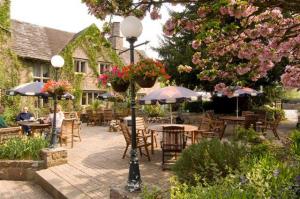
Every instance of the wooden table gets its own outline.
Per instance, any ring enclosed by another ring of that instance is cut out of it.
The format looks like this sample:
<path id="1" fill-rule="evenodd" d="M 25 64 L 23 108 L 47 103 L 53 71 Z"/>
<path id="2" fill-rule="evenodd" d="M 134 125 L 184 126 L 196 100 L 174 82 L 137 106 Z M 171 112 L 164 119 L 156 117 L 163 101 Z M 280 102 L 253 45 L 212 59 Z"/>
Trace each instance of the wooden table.
<path id="1" fill-rule="evenodd" d="M 32 136 L 34 137 L 37 130 L 46 129 L 50 128 L 51 126 L 51 124 L 40 124 L 39 122 L 35 121 L 18 121 L 17 123 L 22 126 L 26 126 L 30 127 L 32 132 Z"/>
<path id="2" fill-rule="evenodd" d="M 154 133 L 157 132 L 163 132 L 163 127 L 172 126 L 184 127 L 184 132 L 190 132 L 192 135 L 192 143 L 195 143 L 195 134 L 194 132 L 198 130 L 198 126 L 191 125 L 185 124 L 161 124 L 157 125 L 152 125 L 148 127 L 151 133 L 151 149 L 152 155 L 154 152 Z"/>
<path id="3" fill-rule="evenodd" d="M 235 117 L 237 116 L 223 116 L 218 118 L 221 120 L 224 120 L 225 122 L 225 127 L 224 131 L 226 130 L 227 122 L 232 123 L 233 123 L 234 127 L 234 131 L 236 131 L 236 130 L 235 126 L 242 123 L 242 125 L 245 121 L 245 117 L 243 116 Z"/>

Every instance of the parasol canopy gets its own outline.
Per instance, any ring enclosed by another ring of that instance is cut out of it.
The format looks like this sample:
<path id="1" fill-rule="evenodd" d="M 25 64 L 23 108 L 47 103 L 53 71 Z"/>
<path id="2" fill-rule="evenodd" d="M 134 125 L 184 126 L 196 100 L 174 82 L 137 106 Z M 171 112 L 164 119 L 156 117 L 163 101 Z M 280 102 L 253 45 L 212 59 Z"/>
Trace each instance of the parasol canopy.
<path id="1" fill-rule="evenodd" d="M 200 94 L 189 89 L 183 87 L 173 86 L 170 86 L 162 88 L 153 91 L 146 96 L 140 99 L 139 102 L 141 104 L 150 104 L 154 105 L 158 103 L 161 104 L 168 104 L 181 103 L 185 101 L 196 101 L 201 100 L 201 96 Z M 172 112 L 172 108 L 170 105 L 171 119 L 171 124 L 173 121 Z"/>
<path id="2" fill-rule="evenodd" d="M 14 95 L 29 96 L 34 96 L 49 97 L 49 94 L 42 92 L 42 88 L 44 87 L 44 83 L 42 82 L 32 82 L 28 83 L 25 83 L 10 89 L 7 91 L 7 95 L 16 96 Z M 68 93 L 65 94 L 60 97 L 64 99 L 69 99 L 73 100 L 75 98 L 72 94 Z"/>

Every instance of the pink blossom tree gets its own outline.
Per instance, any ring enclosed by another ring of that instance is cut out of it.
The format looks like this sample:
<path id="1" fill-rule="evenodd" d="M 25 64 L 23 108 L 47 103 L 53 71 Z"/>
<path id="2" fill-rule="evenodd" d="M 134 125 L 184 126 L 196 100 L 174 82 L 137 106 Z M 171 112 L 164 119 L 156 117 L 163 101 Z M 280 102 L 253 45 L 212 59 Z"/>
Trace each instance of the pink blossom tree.
<path id="1" fill-rule="evenodd" d="M 192 1 L 165 1 L 161 0 L 157 1 L 144 0 L 138 1 L 122 1 L 122 5 L 117 1 L 83 0 L 89 8 L 91 13 L 102 19 L 108 14 L 126 15 L 133 14 L 139 17 L 143 17 L 148 10 L 153 20 L 160 18 L 159 10 L 162 4 L 167 2 L 172 3 L 191 3 L 199 4 L 198 11 L 191 16 L 179 17 L 174 16 L 167 21 L 163 28 L 164 32 L 167 36 L 178 34 L 182 31 L 191 31 L 197 35 L 191 45 L 196 51 L 192 59 L 193 63 L 200 69 L 199 79 L 211 81 L 219 79 L 221 85 L 217 85 L 216 88 L 229 89 L 222 83 L 229 79 L 235 84 L 239 84 L 246 85 L 257 81 L 262 78 L 266 77 L 269 71 L 281 64 L 286 60 L 289 64 L 282 77 L 282 83 L 287 86 L 292 87 L 299 87 L 299 79 L 300 73 L 299 68 L 300 46 L 300 16 L 294 12 L 283 12 L 282 8 L 286 9 L 297 8 L 295 1 L 249 0 L 218 0 L 210 1 L 206 0 Z"/>

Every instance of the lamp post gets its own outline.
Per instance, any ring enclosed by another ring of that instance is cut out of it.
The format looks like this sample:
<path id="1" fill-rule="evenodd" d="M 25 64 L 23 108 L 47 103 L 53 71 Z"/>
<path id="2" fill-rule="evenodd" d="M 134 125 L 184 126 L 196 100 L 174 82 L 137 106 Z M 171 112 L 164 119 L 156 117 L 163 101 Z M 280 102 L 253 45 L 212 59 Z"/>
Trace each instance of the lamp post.
<path id="1" fill-rule="evenodd" d="M 127 187 L 130 192 L 132 192 L 137 191 L 141 189 L 141 180 L 139 166 L 137 151 L 136 144 L 136 128 L 135 101 L 135 84 L 134 80 L 130 81 L 131 104 L 131 122 L 132 120 L 131 126 L 132 124 L 131 137 L 132 141 L 131 146 L 130 158 L 129 173 Z M 130 45 L 130 63 L 134 65 L 134 43 L 140 35 L 142 32 L 143 27 L 142 26 L 141 21 L 137 18 L 133 16 L 127 16 L 121 23 L 121 31 L 124 36 L 125 36 Z"/>
<path id="2" fill-rule="evenodd" d="M 50 146 L 52 148 L 54 148 L 56 144 L 57 133 L 56 126 L 56 121 L 57 103 L 57 95 L 54 91 L 54 97 L 53 95 L 54 103 L 54 108 L 53 119 L 52 134 Z M 55 81 L 58 81 L 58 69 L 60 69 L 64 64 L 64 59 L 59 55 L 54 55 L 51 59 L 51 63 L 55 70 Z"/>

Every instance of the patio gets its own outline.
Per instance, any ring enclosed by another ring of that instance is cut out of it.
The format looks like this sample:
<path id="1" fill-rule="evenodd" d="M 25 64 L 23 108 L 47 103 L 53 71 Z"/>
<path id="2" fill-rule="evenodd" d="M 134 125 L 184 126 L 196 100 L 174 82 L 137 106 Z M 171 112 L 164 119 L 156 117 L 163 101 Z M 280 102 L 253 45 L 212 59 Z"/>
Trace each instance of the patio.
<path id="1" fill-rule="evenodd" d="M 122 156 L 125 146 L 125 141 L 123 135 L 119 132 L 107 132 L 109 127 L 100 127 L 102 126 L 91 127 L 84 124 L 82 131 L 82 142 L 75 142 L 73 148 L 68 150 L 68 164 L 62 165 L 39 171 L 38 174 L 46 181 L 65 196 L 69 198 L 109 198 L 110 187 L 125 187 L 128 177 L 128 168 L 129 156 L 122 160 Z M 159 148 L 156 148 L 154 155 L 151 155 L 151 162 L 148 161 L 146 157 L 139 158 L 141 176 L 144 185 L 154 185 L 163 190 L 168 188 L 168 182 L 171 175 L 171 171 L 162 171 L 161 166 L 161 152 Z"/>
<path id="2" fill-rule="evenodd" d="M 110 187 L 121 188 L 125 187 L 128 177 L 128 166 L 129 158 L 128 153 L 125 159 L 121 159 L 125 146 L 125 141 L 123 135 L 119 132 L 108 132 L 108 127 L 95 126 L 91 127 L 84 124 L 82 131 L 82 142 L 75 142 L 72 149 L 68 148 L 68 164 L 62 165 L 39 171 L 38 175 L 44 179 L 44 183 L 38 183 L 45 189 L 55 194 L 61 194 L 69 198 L 109 198 Z M 156 148 L 154 153 L 151 157 L 151 162 L 148 161 L 146 157 L 139 157 L 141 177 L 144 185 L 156 186 L 163 190 L 168 189 L 169 179 L 172 175 L 170 171 L 162 171 L 161 164 L 161 148 Z M 296 121 L 287 120 L 281 123 L 279 130 L 279 135 L 283 138 L 296 125 Z M 269 131 L 267 137 L 277 142 L 277 139 Z M 226 135 L 231 135 L 232 127 L 226 129 Z"/>

